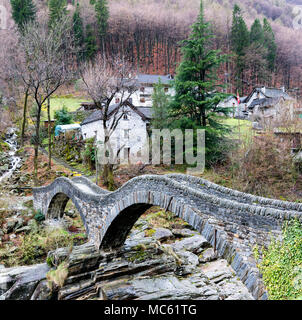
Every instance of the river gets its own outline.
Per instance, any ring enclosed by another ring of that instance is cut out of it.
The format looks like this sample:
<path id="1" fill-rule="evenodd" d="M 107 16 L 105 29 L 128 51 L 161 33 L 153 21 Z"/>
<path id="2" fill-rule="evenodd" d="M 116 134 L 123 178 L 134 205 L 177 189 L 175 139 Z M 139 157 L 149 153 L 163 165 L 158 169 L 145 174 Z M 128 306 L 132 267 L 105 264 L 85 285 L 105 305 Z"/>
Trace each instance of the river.
<path id="1" fill-rule="evenodd" d="M 8 128 L 6 133 L 5 136 L 5 141 L 8 145 L 10 149 L 8 153 L 10 160 L 10 162 L 8 170 L 1 176 L 0 177 L 0 183 L 7 179 L 11 177 L 14 172 L 19 166 L 21 162 L 21 158 L 16 155 L 16 153 L 18 149 L 18 144 L 17 140 L 16 129 L 14 128 Z"/>

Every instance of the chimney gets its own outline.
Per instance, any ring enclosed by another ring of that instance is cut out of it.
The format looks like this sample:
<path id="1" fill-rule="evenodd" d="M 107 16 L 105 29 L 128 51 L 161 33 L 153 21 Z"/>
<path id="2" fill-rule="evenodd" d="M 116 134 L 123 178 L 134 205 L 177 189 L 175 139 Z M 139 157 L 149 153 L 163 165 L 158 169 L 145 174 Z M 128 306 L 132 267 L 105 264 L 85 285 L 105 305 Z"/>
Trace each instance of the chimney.
<path id="1" fill-rule="evenodd" d="M 266 92 L 266 87 L 264 85 L 261 89 L 261 90 L 263 93 L 264 95 Z"/>

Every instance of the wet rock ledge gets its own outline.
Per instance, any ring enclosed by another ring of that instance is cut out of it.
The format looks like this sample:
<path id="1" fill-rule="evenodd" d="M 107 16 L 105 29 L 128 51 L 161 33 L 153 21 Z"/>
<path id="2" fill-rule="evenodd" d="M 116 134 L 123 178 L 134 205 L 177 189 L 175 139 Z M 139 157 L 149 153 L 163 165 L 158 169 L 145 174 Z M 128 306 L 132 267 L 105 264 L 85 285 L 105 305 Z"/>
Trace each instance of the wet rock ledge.
<path id="1" fill-rule="evenodd" d="M 5 300 L 70 300 L 74 299 L 81 300 L 127 300 L 132 299 L 155 300 L 165 299 L 204 300 L 253 300 L 252 296 L 242 282 L 237 278 L 233 269 L 228 265 L 226 260 L 220 259 L 205 238 L 185 225 L 172 225 L 168 228 L 159 227 L 152 229 L 146 220 L 140 218 L 121 250 L 113 252 L 102 252 L 96 251 L 95 246 L 89 243 L 72 249 L 62 248 L 50 253 L 45 264 L 12 268 L 0 268 L 0 299 Z"/>

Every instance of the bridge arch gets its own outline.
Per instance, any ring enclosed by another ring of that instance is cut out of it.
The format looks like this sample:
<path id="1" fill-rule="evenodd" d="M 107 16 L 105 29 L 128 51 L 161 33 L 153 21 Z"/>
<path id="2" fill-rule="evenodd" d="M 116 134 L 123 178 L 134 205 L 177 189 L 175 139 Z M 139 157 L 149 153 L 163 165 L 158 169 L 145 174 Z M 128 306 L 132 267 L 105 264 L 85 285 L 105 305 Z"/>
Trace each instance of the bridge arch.
<path id="1" fill-rule="evenodd" d="M 100 249 L 106 251 L 120 248 L 124 243 L 133 226 L 140 217 L 142 215 L 150 208 L 154 206 L 160 207 L 164 210 L 169 211 L 185 221 L 191 226 L 199 232 L 201 232 L 202 222 L 201 216 L 198 215 L 193 208 L 184 204 L 181 200 L 173 196 L 168 195 L 162 190 L 161 192 L 152 190 L 147 191 L 138 191 L 134 193 L 130 193 L 122 199 L 116 202 L 109 212 L 105 227 L 101 228 L 100 233 Z"/>
<path id="2" fill-rule="evenodd" d="M 157 176 L 153 175 L 136 177 L 126 183 L 119 189 L 113 192 L 106 191 L 93 184 L 87 179 L 81 177 L 70 180 L 66 178 L 58 178 L 49 186 L 33 189 L 34 203 L 35 209 L 40 209 L 46 217 L 61 216 L 69 199 L 74 203 L 80 213 L 88 234 L 89 241 L 102 250 L 116 249 L 122 245 L 131 229 L 140 216 L 150 207 L 157 206 L 170 211 L 185 221 L 206 238 L 209 243 L 216 248 L 219 257 L 225 258 L 230 264 L 255 298 L 259 299 L 265 295 L 260 274 L 251 249 L 256 244 L 262 246 L 270 241 L 269 232 L 274 236 L 279 236 L 282 224 L 285 220 L 298 219 L 302 222 L 302 204 L 264 198 L 244 193 L 220 186 L 203 179 L 179 174 L 173 174 L 164 176 Z"/>
<path id="3" fill-rule="evenodd" d="M 46 219 L 59 219 L 63 218 L 66 207 L 68 202 L 71 201 L 76 208 L 81 217 L 81 219 L 85 228 L 87 234 L 89 237 L 89 228 L 86 222 L 86 220 L 81 207 L 77 200 L 72 197 L 69 196 L 62 192 L 55 194 L 50 201 L 47 211 L 46 215 Z"/>

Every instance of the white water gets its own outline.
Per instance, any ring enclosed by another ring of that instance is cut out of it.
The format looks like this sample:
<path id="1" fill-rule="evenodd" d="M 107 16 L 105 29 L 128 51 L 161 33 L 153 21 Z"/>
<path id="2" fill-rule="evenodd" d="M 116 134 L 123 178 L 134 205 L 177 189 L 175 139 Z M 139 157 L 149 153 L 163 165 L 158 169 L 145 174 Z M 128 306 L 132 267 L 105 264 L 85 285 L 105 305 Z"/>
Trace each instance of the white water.
<path id="1" fill-rule="evenodd" d="M 15 170 L 17 169 L 21 161 L 21 158 L 17 156 L 16 157 L 17 145 L 17 136 L 15 133 L 15 129 L 13 128 L 9 128 L 7 131 L 6 135 L 6 139 L 5 142 L 9 145 L 10 149 L 9 155 L 11 159 L 10 168 L 8 171 L 3 174 L 0 178 L 0 183 L 6 179 L 10 178 Z"/>

